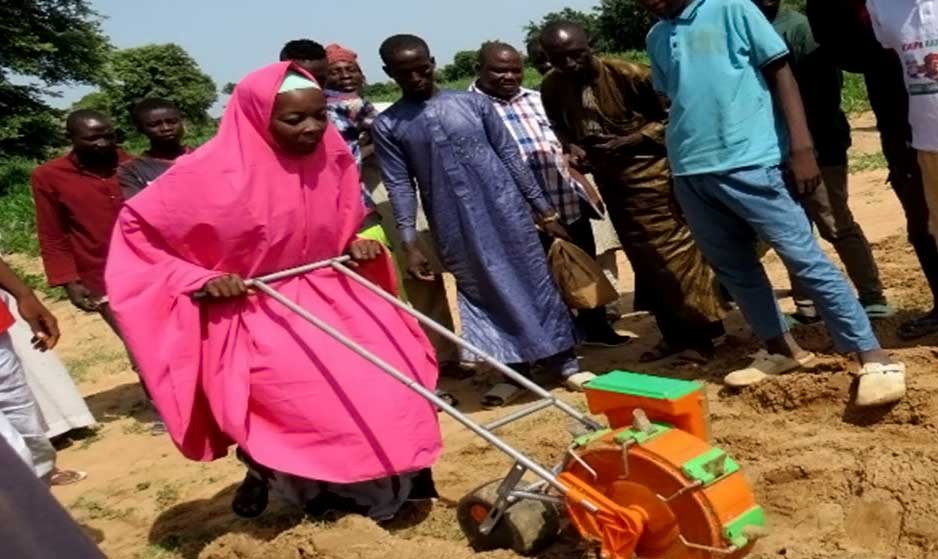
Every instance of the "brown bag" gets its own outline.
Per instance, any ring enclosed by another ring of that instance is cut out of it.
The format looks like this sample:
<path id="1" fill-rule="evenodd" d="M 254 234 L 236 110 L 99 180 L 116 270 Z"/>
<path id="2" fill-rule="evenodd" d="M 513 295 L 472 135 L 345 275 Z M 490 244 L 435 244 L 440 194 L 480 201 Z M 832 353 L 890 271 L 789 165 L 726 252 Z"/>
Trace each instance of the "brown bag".
<path id="1" fill-rule="evenodd" d="M 554 239 L 548 254 L 548 262 L 553 276 L 567 305 L 573 309 L 595 309 L 614 302 L 620 297 L 598 263 L 584 251 L 572 243 L 561 239 Z"/>

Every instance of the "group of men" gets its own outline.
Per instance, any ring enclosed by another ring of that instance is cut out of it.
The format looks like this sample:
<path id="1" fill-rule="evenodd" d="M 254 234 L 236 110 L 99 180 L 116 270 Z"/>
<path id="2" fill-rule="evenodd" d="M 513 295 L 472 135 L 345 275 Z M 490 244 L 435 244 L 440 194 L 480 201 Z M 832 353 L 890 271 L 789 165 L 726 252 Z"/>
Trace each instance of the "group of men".
<path id="1" fill-rule="evenodd" d="M 788 333 L 793 324 L 824 320 L 839 351 L 856 354 L 861 363 L 857 404 L 877 405 L 898 401 L 905 393 L 904 368 L 881 349 L 869 321 L 892 315 L 869 244 L 847 205 L 847 154 L 851 131 L 840 104 L 843 70 L 864 74 L 894 188 L 907 215 L 909 238 L 938 301 L 938 100 L 938 83 L 928 69 L 929 56 L 938 60 L 936 0 L 810 0 L 806 17 L 770 0 L 640 0 L 661 19 L 647 37 L 651 67 L 595 55 L 587 32 L 572 22 L 552 22 L 527 48 L 530 60 L 545 76 L 540 92 L 522 87 L 524 61 L 520 52 L 504 42 L 486 42 L 479 51 L 478 78 L 467 91 L 447 91 L 438 87 L 435 61 L 426 42 L 414 35 L 394 35 L 380 46 L 385 71 L 401 88 L 403 98 L 381 113 L 361 95 L 365 80 L 354 52 L 304 39 L 288 42 L 280 53 L 324 84 L 330 119 L 364 169 L 377 157 L 386 192 L 367 179 L 362 183 L 365 205 L 376 210 L 362 230 L 372 229 L 395 253 L 403 281 L 403 296 L 445 325 L 452 324 L 438 271 L 455 276 L 464 338 L 521 371 L 554 373 L 576 390 L 594 376 L 579 369 L 575 348 L 582 342 L 615 347 L 628 341 L 613 330 L 603 309 L 568 310 L 550 274 L 544 249 L 560 237 L 595 255 L 591 221 L 607 211 L 636 276 L 636 307 L 654 314 L 663 340 L 640 358 L 644 363 L 673 355 L 706 359 L 724 335 L 723 322 L 731 297 L 765 347 L 746 368 L 727 374 L 726 383 L 740 387 L 807 365 L 815 358 Z M 71 152 L 36 169 L 32 178 L 40 245 L 50 286 L 63 286 L 76 308 L 97 313 L 120 335 L 109 310 L 103 274 L 111 230 L 124 200 L 138 193 L 190 150 L 183 142 L 183 119 L 176 107 L 164 99 L 144 99 L 132 111 L 133 122 L 151 144 L 138 158 L 121 151 L 110 119 L 97 111 L 78 110 L 67 118 Z M 797 310 L 790 318 L 781 313 L 760 260 L 760 244 L 774 248 L 789 269 Z M 900 335 L 911 339 L 938 331 L 938 308 L 901 326 Z M 856 289 L 856 294 L 816 243 L 811 225 L 835 247 Z M 487 405 L 507 404 L 520 390 L 501 382 L 483 397 Z M 477 357 L 457 354 L 441 340 L 434 339 L 444 368 Z M 430 235 L 418 235 L 421 207 Z"/>

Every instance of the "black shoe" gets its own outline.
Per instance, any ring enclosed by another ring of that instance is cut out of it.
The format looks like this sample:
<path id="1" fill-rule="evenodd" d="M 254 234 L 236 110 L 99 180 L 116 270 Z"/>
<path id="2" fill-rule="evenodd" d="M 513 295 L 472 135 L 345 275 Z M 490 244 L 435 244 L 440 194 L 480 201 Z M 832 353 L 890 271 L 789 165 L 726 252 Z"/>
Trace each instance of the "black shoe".
<path id="1" fill-rule="evenodd" d="M 268 505 L 269 496 L 268 489 L 266 482 L 256 477 L 252 474 L 248 473 L 245 478 L 240 487 L 237 489 L 231 505 L 233 512 L 240 517 L 245 518 L 254 518 L 261 515 L 266 509 Z"/>
<path id="2" fill-rule="evenodd" d="M 913 340 L 938 332 L 938 315 L 931 313 L 930 314 L 911 320 L 900 325 L 897 333 L 900 338 L 904 340 Z"/>
<path id="3" fill-rule="evenodd" d="M 610 328 L 605 334 L 589 336 L 581 342 L 581 346 L 592 347 L 597 347 L 610 348 L 619 347 L 629 343 L 632 339 L 631 337 L 619 335 Z"/>

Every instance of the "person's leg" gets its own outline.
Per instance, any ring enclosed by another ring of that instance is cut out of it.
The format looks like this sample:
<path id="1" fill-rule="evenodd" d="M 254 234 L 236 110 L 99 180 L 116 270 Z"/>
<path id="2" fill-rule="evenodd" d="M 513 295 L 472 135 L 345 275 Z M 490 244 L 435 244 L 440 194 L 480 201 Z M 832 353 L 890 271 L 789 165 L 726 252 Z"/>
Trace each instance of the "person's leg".
<path id="1" fill-rule="evenodd" d="M 886 305 L 886 299 L 878 268 L 869 244 L 861 227 L 856 221 L 848 204 L 848 170 L 846 166 L 822 166 L 823 184 L 804 204 L 810 216 L 816 225 L 821 237 L 832 244 L 840 257 L 858 293 L 861 304 L 865 307 L 872 305 Z"/>
<path id="2" fill-rule="evenodd" d="M 756 249 L 757 238 L 751 226 L 724 202 L 727 186 L 722 183 L 732 175 L 711 174 L 675 178 L 675 192 L 696 243 L 714 270 L 723 286 L 728 290 L 757 337 L 765 342 L 769 352 L 796 359 L 805 357 L 805 353 L 787 333 L 788 328 L 779 311 L 772 286 L 759 260 Z"/>
<path id="3" fill-rule="evenodd" d="M 918 160 L 922 175 L 924 196 L 928 213 L 928 231 L 933 239 L 938 239 L 938 152 L 924 151 L 918 150 Z"/>
<path id="4" fill-rule="evenodd" d="M 845 165 L 821 167 L 824 183 L 811 195 L 801 202 L 812 222 L 816 225 L 821 237 L 833 245 L 845 267 L 858 293 L 861 304 L 870 316 L 882 318 L 894 313 L 887 303 L 877 266 L 870 246 L 860 226 L 855 220 L 848 204 L 848 171 Z M 795 277 L 791 277 L 792 292 L 796 307 L 794 318 L 800 322 L 809 323 L 821 320 L 814 303 L 807 294 L 807 290 Z"/>
<path id="5" fill-rule="evenodd" d="M 781 169 L 775 167 L 736 171 L 724 181 L 727 193 L 726 202 L 738 215 L 752 226 L 756 233 L 776 251 L 791 274 L 804 286 L 826 323 L 838 350 L 845 353 L 858 353 L 864 361 L 889 361 L 888 355 L 882 352 L 866 315 L 843 276 L 825 255 L 814 237 L 806 214 L 788 192 Z"/>
<path id="6" fill-rule="evenodd" d="M 542 360 L 539 365 L 543 371 L 549 374 L 559 376 L 563 381 L 565 387 L 570 390 L 575 391 L 582 391 L 586 383 L 596 378 L 595 374 L 591 372 L 581 370 L 575 350 L 571 349 Z"/>
<path id="7" fill-rule="evenodd" d="M 0 334 L 0 413 L 5 419 L 4 423 L 15 430 L 16 436 L 6 428 L 4 436 L 24 459 L 23 446 L 28 452 L 29 458 L 27 462 L 31 465 L 39 478 L 47 478 L 54 471 L 56 453 L 51 443 L 45 435 L 46 427 L 34 398 L 27 384 L 20 362 L 13 349 L 12 342 L 9 334 Z"/>
<path id="8" fill-rule="evenodd" d="M 236 491 L 231 503 L 232 511 L 241 518 L 254 518 L 262 514 L 267 508 L 269 501 L 269 486 L 274 476 L 274 472 L 265 466 L 258 463 L 242 449 L 238 447 L 235 454 L 237 459 L 245 465 L 247 470 L 243 481 Z"/>
<path id="9" fill-rule="evenodd" d="M 414 279 L 406 277 L 404 282 L 410 302 L 415 309 L 442 325 L 450 331 L 454 330 L 453 318 L 450 310 L 443 278 L 440 276 L 431 282 Z M 424 328 L 425 333 L 436 351 L 438 361 L 441 365 L 441 369 L 458 366 L 459 362 L 459 353 L 457 347 L 451 342 L 436 332 L 428 328 Z"/>
<path id="10" fill-rule="evenodd" d="M 871 107 L 875 115 L 883 149 L 889 168 L 889 180 L 903 208 L 906 217 L 909 242 L 914 249 L 927 280 L 934 300 L 938 302 L 938 244 L 928 228 L 929 216 L 928 208 L 925 198 L 922 177 L 915 150 L 910 147 L 911 129 L 908 118 L 909 105 L 907 92 L 905 88 L 901 63 L 895 54 L 884 50 L 878 59 L 870 61 L 870 68 L 864 75 Z M 907 338 L 913 338 L 938 331 L 938 306 L 934 306 L 929 314 L 900 326 L 900 335 Z"/>
<path id="11" fill-rule="evenodd" d="M 104 302 L 99 305 L 98 310 L 99 314 L 112 330 L 121 340 L 123 343 L 123 336 L 108 303 Z M 140 371 L 129 348 L 125 345 L 125 350 L 132 367 L 133 371 Z M 150 398 L 148 391 L 141 378 L 141 385 L 146 394 L 148 399 Z"/>
<path id="12" fill-rule="evenodd" d="M 863 364 L 857 390 L 856 404 L 863 406 L 880 405 L 897 401 L 905 395 L 905 366 L 893 361 L 881 347 L 873 332 L 868 318 L 842 275 L 824 254 L 814 237 L 806 215 L 788 192 L 781 170 L 777 167 L 739 170 L 721 176 L 708 187 L 733 214 L 746 223 L 779 254 L 791 274 L 798 278 L 816 304 L 830 331 L 836 347 L 842 352 L 856 352 Z M 771 355 L 758 357 L 751 367 L 729 374 L 725 380 L 729 385 L 742 386 L 757 382 L 767 376 L 791 370 L 804 361 Z M 749 318 L 745 308 L 750 302 L 738 300 L 740 307 Z M 730 280 L 727 284 L 733 292 L 735 284 Z"/>
<path id="13" fill-rule="evenodd" d="M 157 420 L 152 423 L 150 429 L 150 434 L 157 436 L 162 435 L 166 433 L 166 427 L 159 415 L 158 411 L 153 403 L 150 393 L 142 376 L 139 376 L 139 368 L 134 359 L 129 347 L 125 344 L 125 350 L 132 367 L 133 371 L 137 372 L 141 388 L 153 412 L 157 416 Z M 123 341 L 123 336 L 107 301 L 99 306 L 98 311 L 103 320 L 109 325 L 114 333 Z"/>

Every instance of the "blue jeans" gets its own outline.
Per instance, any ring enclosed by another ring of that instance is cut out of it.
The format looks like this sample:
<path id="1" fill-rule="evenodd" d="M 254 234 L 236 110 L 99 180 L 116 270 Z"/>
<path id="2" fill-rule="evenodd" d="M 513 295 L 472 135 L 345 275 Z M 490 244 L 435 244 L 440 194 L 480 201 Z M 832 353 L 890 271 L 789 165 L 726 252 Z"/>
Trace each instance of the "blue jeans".
<path id="1" fill-rule="evenodd" d="M 787 331 L 787 326 L 779 310 L 773 289 L 756 252 L 756 240 L 761 239 L 770 245 L 782 259 L 792 277 L 797 278 L 815 304 L 830 331 L 836 350 L 846 353 L 877 350 L 880 346 L 867 316 L 842 274 L 830 261 L 818 245 L 804 210 L 790 195 L 779 167 L 741 168 L 730 172 L 675 177 L 675 194 L 684 212 L 695 241 L 723 284 L 730 292 L 756 335 L 763 340 L 779 337 Z"/>

